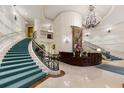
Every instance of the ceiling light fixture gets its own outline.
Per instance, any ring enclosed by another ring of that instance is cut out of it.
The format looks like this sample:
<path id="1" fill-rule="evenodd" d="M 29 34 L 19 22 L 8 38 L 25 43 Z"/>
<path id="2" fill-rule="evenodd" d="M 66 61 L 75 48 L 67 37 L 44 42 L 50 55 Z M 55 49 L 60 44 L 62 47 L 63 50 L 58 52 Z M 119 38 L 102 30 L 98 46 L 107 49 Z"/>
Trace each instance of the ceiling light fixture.
<path id="1" fill-rule="evenodd" d="M 93 28 L 100 23 L 101 19 L 101 17 L 99 17 L 95 12 L 95 8 L 97 8 L 93 5 L 89 5 L 89 14 L 84 18 L 83 23 L 82 25 L 86 28 Z"/>
<path id="2" fill-rule="evenodd" d="M 17 20 L 17 16 L 16 9 L 15 10 L 16 5 L 13 5 L 13 10 L 14 20 L 16 21 Z"/>

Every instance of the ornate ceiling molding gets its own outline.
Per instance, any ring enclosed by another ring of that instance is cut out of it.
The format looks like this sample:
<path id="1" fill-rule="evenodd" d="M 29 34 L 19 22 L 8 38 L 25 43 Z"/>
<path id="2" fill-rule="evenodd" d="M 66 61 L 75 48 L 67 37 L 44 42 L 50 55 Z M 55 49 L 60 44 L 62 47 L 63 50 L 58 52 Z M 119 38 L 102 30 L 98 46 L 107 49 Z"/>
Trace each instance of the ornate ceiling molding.
<path id="1" fill-rule="evenodd" d="M 115 7 L 113 4 L 110 9 L 111 10 L 107 10 L 109 11 L 102 17 L 101 23 L 103 21 L 108 17 L 109 17 L 110 14 L 114 11 Z"/>
<path id="2" fill-rule="evenodd" d="M 57 17 L 63 13 L 70 12 L 74 12 L 80 14 L 81 16 L 83 15 L 79 12 L 74 10 L 65 10 L 61 11 L 58 13 L 57 14 L 54 18 L 50 18 L 47 16 L 45 10 L 46 12 L 46 8 L 44 6 L 44 17 L 49 20 L 54 21 Z"/>
<path id="3" fill-rule="evenodd" d="M 83 15 L 79 12 L 75 10 L 65 10 L 61 11 L 58 13 L 57 14 L 54 18 L 51 18 L 46 15 L 46 7 L 44 5 L 44 17 L 49 20 L 52 21 L 54 21 L 57 17 L 63 13 L 70 12 L 74 12 L 80 14 L 81 16 Z M 115 7 L 113 4 L 111 7 L 105 15 L 103 16 L 101 21 L 105 20 L 113 11 Z"/>

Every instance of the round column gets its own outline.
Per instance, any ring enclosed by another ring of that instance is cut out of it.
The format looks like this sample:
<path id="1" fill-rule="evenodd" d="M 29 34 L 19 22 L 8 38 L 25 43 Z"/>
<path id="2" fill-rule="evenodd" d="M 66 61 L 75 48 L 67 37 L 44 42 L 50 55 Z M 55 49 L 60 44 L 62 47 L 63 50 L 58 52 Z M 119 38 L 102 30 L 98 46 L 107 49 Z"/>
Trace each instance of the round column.
<path id="1" fill-rule="evenodd" d="M 34 31 L 37 31 L 36 34 L 37 39 L 40 39 L 40 34 L 41 26 L 42 24 L 40 19 L 36 18 L 35 17 L 34 24 Z"/>
<path id="2" fill-rule="evenodd" d="M 76 26 L 81 27 L 82 23 L 82 18 L 80 14 L 76 12 L 64 12 L 60 14 L 59 14 L 56 18 L 53 23 L 54 39 L 56 53 L 59 53 L 59 51 L 68 52 L 72 52 L 72 30 L 71 26 Z"/>

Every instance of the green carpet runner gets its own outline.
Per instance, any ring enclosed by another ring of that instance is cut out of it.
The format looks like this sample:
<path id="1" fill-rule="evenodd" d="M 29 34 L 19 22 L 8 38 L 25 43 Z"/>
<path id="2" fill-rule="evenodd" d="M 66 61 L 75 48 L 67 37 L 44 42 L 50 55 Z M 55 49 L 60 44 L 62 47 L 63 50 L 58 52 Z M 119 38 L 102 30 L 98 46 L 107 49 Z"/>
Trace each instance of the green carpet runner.
<path id="1" fill-rule="evenodd" d="M 30 41 L 31 40 L 27 38 L 19 42 L 10 49 L 6 54 L 3 60 L 2 61 L 0 68 L 0 88 L 25 88 L 29 87 L 34 83 L 39 80 L 45 77 L 47 74 L 40 69 L 38 67 L 35 62 L 34 63 L 30 55 L 29 54 L 28 49 L 28 45 Z"/>
<path id="2" fill-rule="evenodd" d="M 100 69 L 101 69 L 112 72 L 119 74 L 124 75 L 124 67 L 121 67 L 107 64 L 102 64 L 95 66 Z"/>

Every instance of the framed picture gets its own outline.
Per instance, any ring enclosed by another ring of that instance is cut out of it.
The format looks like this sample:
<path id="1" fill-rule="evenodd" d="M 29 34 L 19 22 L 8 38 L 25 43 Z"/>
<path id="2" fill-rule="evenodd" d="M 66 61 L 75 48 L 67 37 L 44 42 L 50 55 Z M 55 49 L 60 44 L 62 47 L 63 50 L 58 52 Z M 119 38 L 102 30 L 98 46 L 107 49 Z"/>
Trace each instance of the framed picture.
<path id="1" fill-rule="evenodd" d="M 71 26 L 72 30 L 72 41 L 73 45 L 72 43 L 73 47 L 72 45 L 73 51 L 73 52 L 77 52 L 75 51 L 79 52 L 82 48 L 82 29 L 79 27 L 75 26 Z"/>

